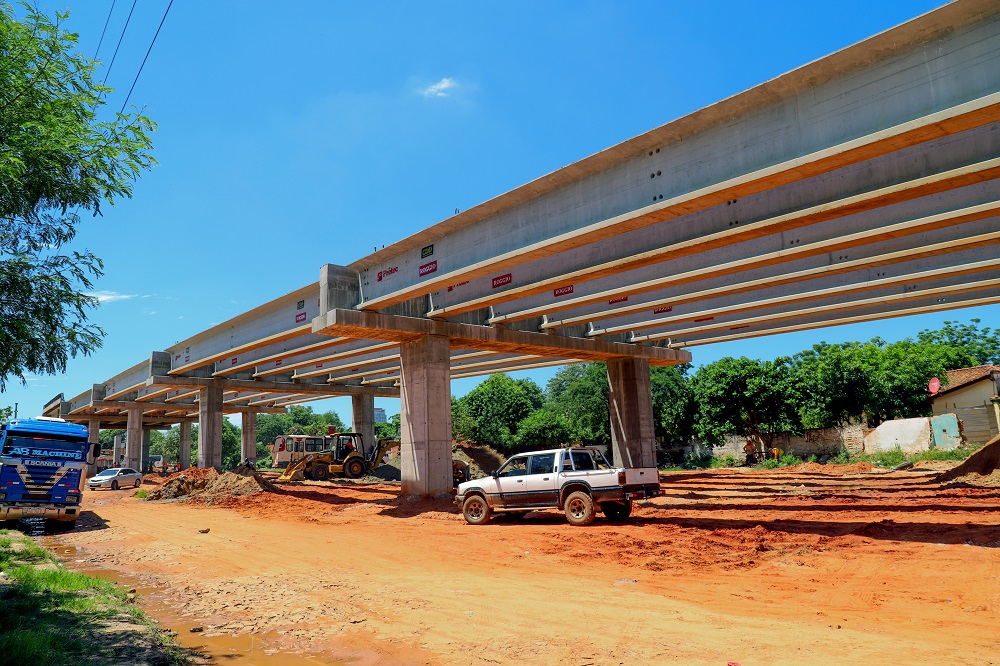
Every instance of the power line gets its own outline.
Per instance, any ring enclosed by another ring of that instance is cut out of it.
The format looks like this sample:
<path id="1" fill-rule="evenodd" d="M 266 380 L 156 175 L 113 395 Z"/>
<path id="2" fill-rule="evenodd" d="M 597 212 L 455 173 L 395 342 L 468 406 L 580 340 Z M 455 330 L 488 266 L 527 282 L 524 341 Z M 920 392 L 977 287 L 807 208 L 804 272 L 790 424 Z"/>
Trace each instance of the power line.
<path id="1" fill-rule="evenodd" d="M 170 0 L 150 45 L 137 73 L 120 112 L 123 113 L 146 62 L 159 33 L 172 6 L 173 0 Z"/>
<path id="2" fill-rule="evenodd" d="M 96 60 L 100 51 L 101 46 L 109 23 L 117 0 L 112 0 L 112 4 L 107 17 L 106 22 L 95 53 L 94 59 Z"/>
<path id="3" fill-rule="evenodd" d="M 133 0 L 133 4 L 123 28 L 115 50 L 104 79 L 105 83 L 106 83 L 108 79 L 119 49 L 128 26 L 133 12 L 137 2 L 137 0 Z"/>

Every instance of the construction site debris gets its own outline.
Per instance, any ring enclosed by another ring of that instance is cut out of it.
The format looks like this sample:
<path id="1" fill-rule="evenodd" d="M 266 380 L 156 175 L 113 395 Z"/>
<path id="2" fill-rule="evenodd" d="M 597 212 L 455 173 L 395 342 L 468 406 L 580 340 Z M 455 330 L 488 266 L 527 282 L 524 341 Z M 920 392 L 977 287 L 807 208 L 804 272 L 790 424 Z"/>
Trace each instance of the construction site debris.
<path id="1" fill-rule="evenodd" d="M 196 498 L 211 502 L 217 499 L 228 497 L 244 496 L 262 492 L 273 492 L 276 488 L 251 468 L 241 465 L 232 471 L 220 474 L 213 468 L 192 468 L 172 475 L 159 487 L 149 492 L 146 499 L 152 501 L 168 499 Z"/>

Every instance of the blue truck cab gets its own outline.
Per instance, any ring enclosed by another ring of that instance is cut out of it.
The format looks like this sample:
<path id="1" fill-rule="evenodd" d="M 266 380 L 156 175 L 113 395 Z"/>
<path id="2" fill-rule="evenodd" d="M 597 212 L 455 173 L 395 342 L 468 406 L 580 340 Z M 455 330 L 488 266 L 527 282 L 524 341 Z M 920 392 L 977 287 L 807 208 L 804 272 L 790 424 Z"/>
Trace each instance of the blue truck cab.
<path id="1" fill-rule="evenodd" d="M 99 451 L 99 444 L 88 443 L 88 428 L 58 419 L 40 417 L 35 419 L 15 419 L 0 427 L 0 521 L 36 517 L 72 523 L 77 520 L 87 464 Z"/>

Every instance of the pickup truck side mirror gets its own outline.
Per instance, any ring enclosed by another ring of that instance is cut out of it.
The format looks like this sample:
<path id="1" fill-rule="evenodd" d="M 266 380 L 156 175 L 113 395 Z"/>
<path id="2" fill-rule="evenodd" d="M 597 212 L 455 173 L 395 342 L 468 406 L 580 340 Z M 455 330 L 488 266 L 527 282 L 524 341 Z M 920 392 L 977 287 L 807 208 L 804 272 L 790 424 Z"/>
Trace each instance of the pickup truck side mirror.
<path id="1" fill-rule="evenodd" d="M 498 471 L 494 470 L 491 474 L 491 475 L 494 479 L 498 479 L 499 477 Z"/>

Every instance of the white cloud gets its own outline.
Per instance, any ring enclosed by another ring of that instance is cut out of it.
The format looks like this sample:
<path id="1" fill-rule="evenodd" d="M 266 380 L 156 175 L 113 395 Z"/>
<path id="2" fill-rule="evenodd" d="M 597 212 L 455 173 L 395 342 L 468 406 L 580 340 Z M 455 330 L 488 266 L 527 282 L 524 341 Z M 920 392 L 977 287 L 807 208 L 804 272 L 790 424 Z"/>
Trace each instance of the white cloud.
<path id="1" fill-rule="evenodd" d="M 445 77 L 439 81 L 423 88 L 418 92 L 425 97 L 446 97 L 449 93 L 448 91 L 459 86 L 457 81 L 449 77 Z"/>
<path id="2" fill-rule="evenodd" d="M 117 292 L 109 291 L 105 291 L 101 291 L 89 292 L 85 295 L 98 299 L 100 303 L 104 303 L 135 298 L 138 295 L 132 294 L 124 294 Z"/>

